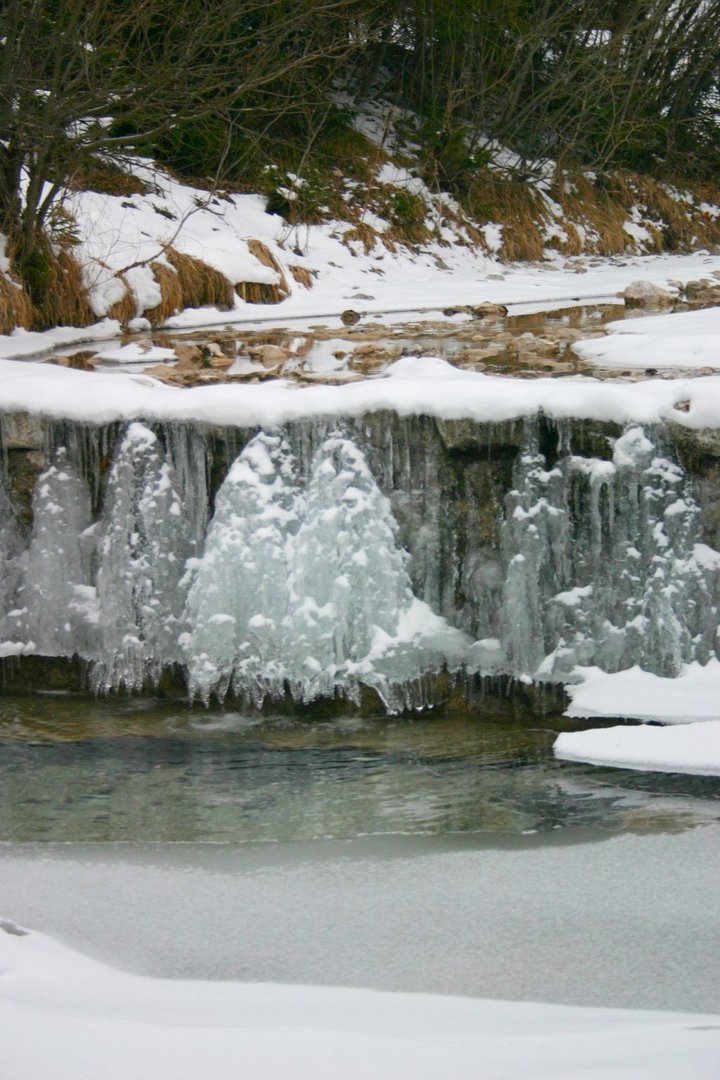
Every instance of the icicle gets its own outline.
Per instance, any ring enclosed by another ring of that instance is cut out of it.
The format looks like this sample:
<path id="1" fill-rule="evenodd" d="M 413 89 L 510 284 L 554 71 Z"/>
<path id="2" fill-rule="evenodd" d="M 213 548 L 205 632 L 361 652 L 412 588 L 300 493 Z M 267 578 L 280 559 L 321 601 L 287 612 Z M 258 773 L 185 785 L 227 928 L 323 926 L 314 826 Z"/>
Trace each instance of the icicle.
<path id="1" fill-rule="evenodd" d="M 164 667 L 180 659 L 178 638 L 183 628 L 182 617 L 185 592 L 182 583 L 186 560 L 193 549 L 189 525 L 176 489 L 174 473 L 155 434 L 141 423 L 132 423 L 121 441 L 109 477 L 100 531 L 97 589 L 99 629 L 96 657 L 91 670 L 91 683 L 98 692 L 120 687 L 139 690 L 147 679 L 156 681 Z"/>
<path id="2" fill-rule="evenodd" d="M 389 502 L 379 489 L 360 449 L 350 440 L 335 432 L 319 448 L 313 465 L 298 533 L 292 546 L 289 611 L 286 635 L 289 679 L 294 697 L 307 701 L 342 690 L 347 696 L 356 696 L 360 682 L 374 687 L 390 708 L 398 708 L 395 688 L 409 683 L 426 672 L 439 669 L 445 661 L 456 667 L 468 644 L 467 639 L 413 595 L 407 569 L 407 554 L 396 544 L 397 528 Z"/>
<path id="3" fill-rule="evenodd" d="M 297 494 L 294 459 L 284 436 L 270 432 L 261 432 L 249 443 L 237 459 L 219 491 L 202 558 L 193 564 L 186 616 L 191 629 L 182 641 L 187 659 L 190 694 L 207 702 L 212 693 L 223 699 L 232 683 L 236 693 L 246 695 L 258 705 L 266 695 L 281 696 L 285 677 L 283 621 L 287 611 L 289 588 L 288 544 L 297 524 Z"/>
<path id="4" fill-rule="evenodd" d="M 33 495 L 33 528 L 24 583 L 18 593 L 18 606 L 8 617 L 7 623 L 14 640 L 33 645 L 38 654 L 52 656 L 88 655 L 96 629 L 95 591 L 91 585 L 91 560 L 92 548 L 90 494 L 88 486 L 71 460 L 65 447 L 59 447 L 53 456 L 52 462 L 39 477 Z"/>

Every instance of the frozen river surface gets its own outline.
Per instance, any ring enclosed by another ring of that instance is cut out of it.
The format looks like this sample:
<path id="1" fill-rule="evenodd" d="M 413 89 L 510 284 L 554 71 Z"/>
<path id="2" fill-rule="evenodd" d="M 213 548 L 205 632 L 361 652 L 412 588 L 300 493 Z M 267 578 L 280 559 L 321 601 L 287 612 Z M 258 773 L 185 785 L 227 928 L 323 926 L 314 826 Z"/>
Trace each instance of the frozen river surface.
<path id="1" fill-rule="evenodd" d="M 144 707 L 136 702 L 122 708 L 57 700 L 39 708 L 37 701 L 6 703 L 0 716 L 0 876 L 2 913 L 125 969 L 152 975 L 326 984 L 607 1006 L 720 1012 L 720 959 L 716 898 L 720 893 L 718 780 L 604 770 L 553 761 L 549 749 L 562 721 L 541 720 L 534 726 L 441 718 L 410 721 L 248 721 L 241 716 Z"/>

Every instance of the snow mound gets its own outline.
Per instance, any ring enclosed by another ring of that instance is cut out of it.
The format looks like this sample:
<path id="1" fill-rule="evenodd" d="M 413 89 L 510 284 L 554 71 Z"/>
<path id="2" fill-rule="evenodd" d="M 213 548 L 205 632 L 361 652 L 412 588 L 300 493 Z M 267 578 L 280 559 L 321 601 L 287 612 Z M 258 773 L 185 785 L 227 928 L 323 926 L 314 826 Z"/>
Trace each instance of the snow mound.
<path id="1" fill-rule="evenodd" d="M 577 718 L 610 717 L 656 721 L 668 724 L 689 724 L 698 720 L 720 720 L 720 661 L 712 658 L 706 665 L 688 663 L 677 678 L 667 678 L 642 670 L 637 666 L 614 673 L 607 673 L 596 667 L 575 669 L 582 681 L 567 688 L 572 700 L 564 715 Z"/>
<path id="2" fill-rule="evenodd" d="M 264 1080 L 285 1080 L 289 1077 L 333 1080 L 436 1080 L 440 1075 L 467 1080 L 489 1075 L 495 1080 L 526 1080 L 531 1060 L 533 1076 L 551 1080 L 563 1078 L 677 1080 L 678 1076 L 715 1080 L 720 1049 L 720 1017 L 571 1007 L 315 987 L 179 981 L 133 976 L 105 966 L 7 920 L 0 920 L 0 1020 L 3 1030 L 3 1080 L 67 1080 L 95 1076 L 110 1080 L 196 1080 L 200 1076 L 230 1080 L 242 1075 Z"/>
<path id="3" fill-rule="evenodd" d="M 704 367 L 720 369 L 720 308 L 709 308 L 704 310 L 658 315 L 607 323 L 608 336 L 576 343 L 572 348 L 581 358 L 597 366 L 610 369 L 692 369 Z"/>
<path id="4" fill-rule="evenodd" d="M 720 720 L 691 723 L 678 727 L 641 726 L 637 727 L 617 727 L 560 734 L 554 746 L 554 753 L 559 759 L 644 771 L 679 772 L 713 776 L 720 776 Z"/>

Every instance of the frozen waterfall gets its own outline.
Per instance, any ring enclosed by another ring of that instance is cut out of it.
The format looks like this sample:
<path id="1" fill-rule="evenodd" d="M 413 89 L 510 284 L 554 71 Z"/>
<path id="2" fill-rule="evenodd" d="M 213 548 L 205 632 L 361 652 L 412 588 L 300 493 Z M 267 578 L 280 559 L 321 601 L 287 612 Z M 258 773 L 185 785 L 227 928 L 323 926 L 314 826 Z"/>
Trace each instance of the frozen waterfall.
<path id="1" fill-rule="evenodd" d="M 612 673 L 635 665 L 668 677 L 718 654 L 720 555 L 703 542 L 701 507 L 691 481 L 663 430 L 630 426 L 623 432 L 579 442 L 577 425 L 528 419 L 482 443 L 471 428 L 439 430 L 430 419 L 378 415 L 347 422 L 342 431 L 313 420 L 254 434 L 135 422 L 120 430 L 51 431 L 32 496 L 21 506 L 10 470 L 0 481 L 0 656 L 78 657 L 88 662 L 92 687 L 99 692 L 156 686 L 165 671 L 183 673 L 190 697 L 205 701 L 231 694 L 258 708 L 266 699 L 308 702 L 340 694 L 356 702 L 369 686 L 391 711 L 428 701 L 425 678 L 444 670 L 555 681 L 573 679 L 578 669 L 595 666 Z"/>

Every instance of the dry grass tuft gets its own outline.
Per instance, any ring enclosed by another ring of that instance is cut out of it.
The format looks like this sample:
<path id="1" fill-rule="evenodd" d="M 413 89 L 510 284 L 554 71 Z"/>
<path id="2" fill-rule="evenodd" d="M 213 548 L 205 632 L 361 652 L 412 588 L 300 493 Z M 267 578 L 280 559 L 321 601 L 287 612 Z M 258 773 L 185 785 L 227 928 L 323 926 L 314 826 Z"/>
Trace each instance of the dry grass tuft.
<path id="1" fill-rule="evenodd" d="M 286 294 L 281 291 L 280 286 L 276 284 L 256 282 L 238 282 L 235 287 L 237 293 L 245 302 L 255 304 L 275 304 L 279 303 L 286 298 Z"/>
<path id="2" fill-rule="evenodd" d="M 127 328 L 128 324 L 137 314 L 135 299 L 125 277 L 121 272 L 116 275 L 124 286 L 124 292 L 123 297 L 109 308 L 107 314 L 108 318 L 115 319 L 120 323 L 123 329 Z"/>
<path id="3" fill-rule="evenodd" d="M 503 259 L 510 261 L 537 261 L 542 259 L 546 245 L 542 229 L 547 217 L 547 212 L 539 196 L 530 184 L 523 181 L 506 178 L 484 171 L 477 174 L 470 185 L 465 201 L 473 218 L 480 223 L 492 221 L 503 226 L 503 242 L 500 254 Z"/>
<path id="4" fill-rule="evenodd" d="M 228 309 L 234 305 L 234 292 L 233 285 L 223 273 L 199 259 L 176 250 L 173 246 L 168 246 L 164 253 L 168 261 L 177 273 L 182 294 L 182 307 L 200 307 L 207 305 Z"/>
<path id="5" fill-rule="evenodd" d="M 377 242 L 382 240 L 382 236 L 370 225 L 360 220 L 355 226 L 343 234 L 342 239 L 343 244 L 351 249 L 351 244 L 356 242 L 361 243 L 365 254 L 368 255 L 373 251 Z"/>
<path id="6" fill-rule="evenodd" d="M 69 250 L 63 248 L 55 249 L 47 244 L 38 254 L 42 261 L 42 288 L 37 290 L 33 304 L 32 329 L 42 330 L 58 326 L 86 326 L 97 320 L 90 306 L 81 268 Z"/>
<path id="7" fill-rule="evenodd" d="M 155 261 L 151 263 L 152 272 L 160 288 L 162 298 L 159 304 L 143 313 L 153 326 L 162 325 L 168 318 L 182 310 L 184 303 L 183 293 L 179 277 L 175 270 L 163 263 Z"/>
<path id="8" fill-rule="evenodd" d="M 24 289 L 10 277 L 0 271 L 0 334 L 9 334 L 17 327 L 30 328 L 32 324 L 33 313 L 32 304 Z"/>
<path id="9" fill-rule="evenodd" d="M 84 162 L 71 173 L 66 184 L 68 190 L 83 191 L 91 191 L 118 196 L 131 196 L 135 194 L 144 194 L 148 192 L 148 186 L 137 177 L 130 173 L 126 172 L 117 165 L 95 159 L 91 162 Z"/>
<path id="10" fill-rule="evenodd" d="M 306 289 L 312 289 L 314 282 L 314 277 L 317 276 L 317 271 L 308 269 L 297 265 L 290 265 L 288 268 L 295 282 Z"/>
<path id="11" fill-rule="evenodd" d="M 284 299 L 290 292 L 290 287 L 285 276 L 282 266 L 267 246 L 262 241 L 255 239 L 251 239 L 247 241 L 249 252 L 263 265 L 275 271 L 279 277 L 278 289 L 281 294 L 280 299 Z"/>
<path id="12" fill-rule="evenodd" d="M 586 251 L 593 251 L 606 256 L 623 253 L 630 240 L 623 228 L 628 216 L 628 210 L 619 200 L 616 193 L 610 191 L 603 185 L 598 185 L 583 173 L 562 178 L 551 190 L 552 198 L 561 205 L 568 219 L 576 224 L 576 233 L 581 228 L 585 234 L 585 240 L 580 249 Z"/>

